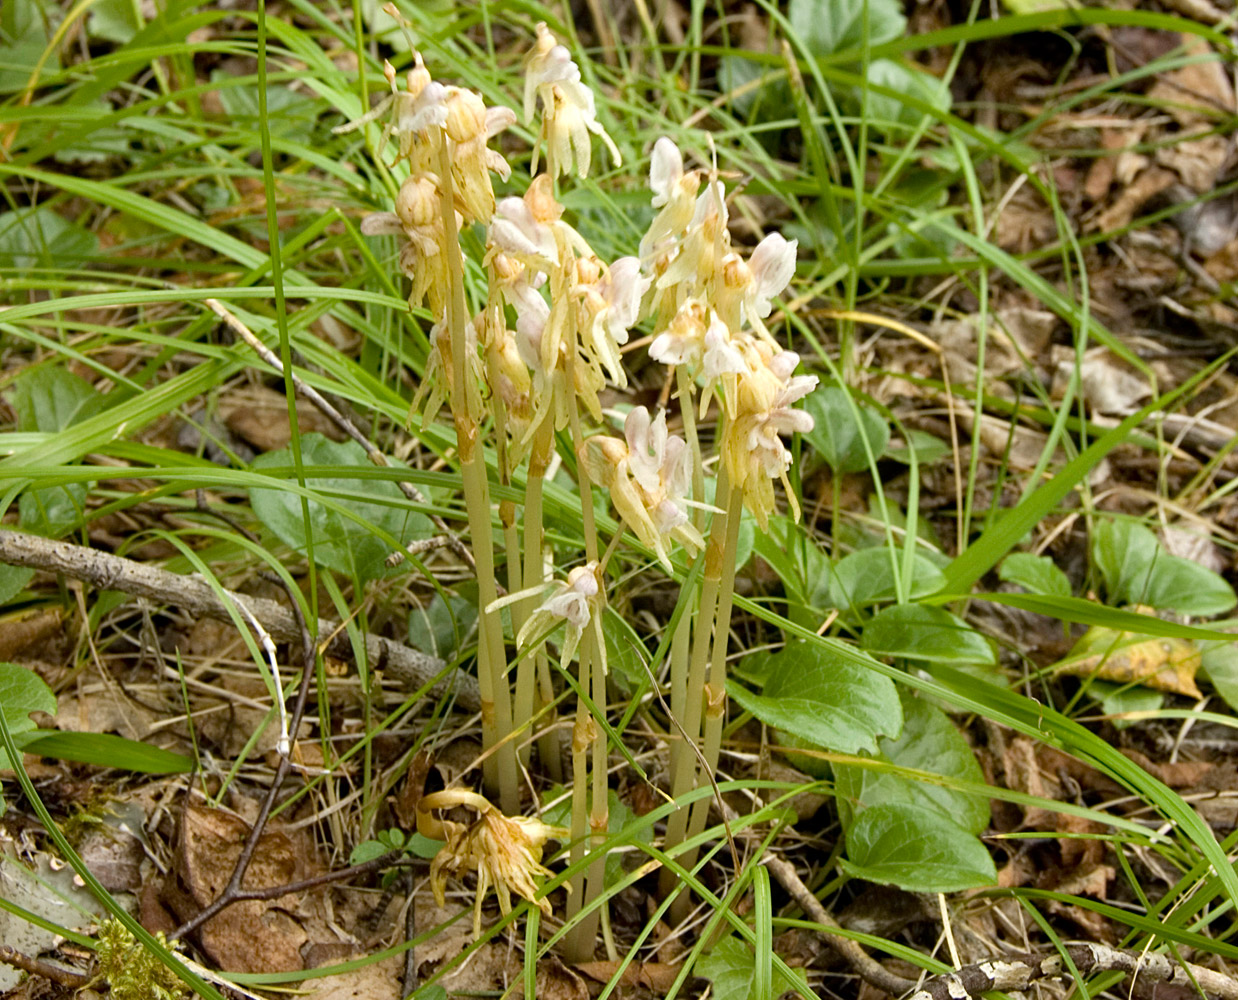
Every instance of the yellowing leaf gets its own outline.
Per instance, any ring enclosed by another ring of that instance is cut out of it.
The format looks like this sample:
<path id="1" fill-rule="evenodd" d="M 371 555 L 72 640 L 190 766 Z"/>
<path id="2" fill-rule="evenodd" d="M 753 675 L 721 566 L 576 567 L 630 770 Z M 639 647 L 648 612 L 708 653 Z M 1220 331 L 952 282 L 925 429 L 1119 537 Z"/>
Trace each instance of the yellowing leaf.
<path id="1" fill-rule="evenodd" d="M 1157 638 L 1095 626 L 1089 629 L 1076 644 L 1069 655 L 1055 666 L 1056 673 L 1090 677 L 1119 684 L 1137 684 L 1157 690 L 1198 698 L 1202 695 L 1195 683 L 1195 676 L 1201 664 L 1201 653 L 1191 641 L 1177 638 Z"/>

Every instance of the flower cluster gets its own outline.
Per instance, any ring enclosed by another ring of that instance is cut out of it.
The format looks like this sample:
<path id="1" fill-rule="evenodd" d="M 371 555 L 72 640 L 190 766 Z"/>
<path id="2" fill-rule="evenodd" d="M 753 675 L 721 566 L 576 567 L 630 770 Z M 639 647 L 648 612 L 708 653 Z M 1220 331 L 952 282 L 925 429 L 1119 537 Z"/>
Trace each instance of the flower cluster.
<path id="1" fill-rule="evenodd" d="M 548 840 L 565 838 L 567 831 L 546 824 L 535 818 L 506 816 L 484 797 L 476 793 L 457 789 L 431 793 L 422 797 L 417 806 L 418 831 L 427 838 L 446 841 L 431 863 L 430 884 L 438 906 L 444 906 L 447 875 L 458 876 L 469 871 L 477 872 L 477 884 L 474 914 L 474 936 L 480 936 L 481 907 L 490 889 L 494 888 L 503 914 L 510 913 L 512 892 L 535 904 L 549 916 L 551 911 L 547 898 L 537 898 L 538 888 L 536 877 L 552 874 L 541 864 L 542 848 Z M 479 815 L 471 825 L 439 818 L 436 812 L 455 807 L 467 807 Z"/>

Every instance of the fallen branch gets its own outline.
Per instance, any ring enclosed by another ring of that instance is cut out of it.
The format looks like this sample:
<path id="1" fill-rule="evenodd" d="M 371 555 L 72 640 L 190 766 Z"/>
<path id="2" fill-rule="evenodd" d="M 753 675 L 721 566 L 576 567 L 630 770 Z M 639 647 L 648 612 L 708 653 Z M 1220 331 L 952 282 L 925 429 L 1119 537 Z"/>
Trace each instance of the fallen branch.
<path id="1" fill-rule="evenodd" d="M 64 574 L 102 589 L 116 590 L 157 602 L 174 604 L 196 615 L 236 623 L 231 602 L 243 607 L 275 638 L 282 641 L 298 641 L 301 633 L 293 613 L 275 601 L 223 591 L 226 601 L 201 577 L 178 574 L 86 547 L 7 530 L 0 530 L 0 562 Z M 365 640 L 370 667 L 394 677 L 412 691 L 429 683 L 444 670 L 444 661 L 382 637 L 366 633 Z M 434 694 L 452 693 L 463 707 L 474 712 L 481 706 L 476 679 L 458 672 L 433 687 Z M 317 635 L 330 637 L 324 651 L 345 660 L 352 658 L 352 645 L 340 622 L 324 619 L 318 622 Z"/>
<path id="2" fill-rule="evenodd" d="M 1180 963 L 1163 954 L 1151 954 L 1116 948 L 1096 943 L 1068 945 L 1065 951 L 1081 976 L 1106 971 L 1117 971 L 1187 989 L 1194 995 L 1198 995 L 1196 987 L 1208 996 L 1228 1000 L 1238 1000 L 1238 982 L 1226 975 L 1189 963 Z M 926 981 L 908 1000 L 960 1000 L 981 995 L 991 990 L 1022 991 L 1041 979 L 1068 977 L 1073 974 L 1061 953 L 1045 957 L 1028 956 L 981 962 Z"/>
<path id="3" fill-rule="evenodd" d="M 52 965 L 18 951 L 7 945 L 0 945 L 0 964 L 5 964 L 34 976 L 39 976 L 66 988 L 76 990 L 81 990 L 94 981 L 91 976 L 78 973 Z"/>

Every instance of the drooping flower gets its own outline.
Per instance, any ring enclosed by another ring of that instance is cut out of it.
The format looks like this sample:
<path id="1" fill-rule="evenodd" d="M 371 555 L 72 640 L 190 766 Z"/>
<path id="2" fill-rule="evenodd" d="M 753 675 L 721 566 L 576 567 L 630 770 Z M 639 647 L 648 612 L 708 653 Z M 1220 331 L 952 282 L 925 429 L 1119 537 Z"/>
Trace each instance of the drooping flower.
<path id="1" fill-rule="evenodd" d="M 749 338 L 744 347 L 750 371 L 737 377 L 735 411 L 727 422 L 722 444 L 722 453 L 732 486 L 743 491 L 744 501 L 764 531 L 775 506 L 772 480 L 776 478 L 783 482 L 795 519 L 799 517 L 798 503 L 786 477 L 793 457 L 782 440 L 783 435 L 810 432 L 814 426 L 813 417 L 805 411 L 793 408 L 794 404 L 812 392 L 818 382 L 817 376 L 797 376 L 793 374 L 799 360 L 796 353 L 778 350 L 765 341 Z"/>
<path id="2" fill-rule="evenodd" d="M 657 273 L 665 268 L 669 255 L 691 221 L 702 176 L 699 169 L 684 173 L 682 154 L 673 141 L 665 136 L 656 141 L 651 155 L 650 176 L 650 187 L 653 193 L 652 206 L 661 210 L 651 223 L 640 245 L 640 257 L 643 265 Z"/>
<path id="3" fill-rule="evenodd" d="M 444 906 L 447 875 L 459 876 L 471 870 L 477 873 L 473 928 L 475 937 L 480 937 L 482 905 L 490 889 L 494 889 L 503 915 L 511 912 L 511 895 L 513 891 L 538 907 L 548 916 L 553 912 L 547 898 L 538 898 L 538 876 L 551 876 L 551 872 L 541 864 L 542 850 L 548 840 L 565 838 L 569 831 L 548 825 L 535 818 L 506 816 L 481 795 L 466 790 L 450 789 L 423 795 L 417 806 L 417 830 L 427 838 L 446 841 L 431 863 L 430 882 L 437 904 Z M 478 813 L 478 819 L 470 825 L 438 818 L 436 811 L 464 806 Z"/>
<path id="4" fill-rule="evenodd" d="M 591 627 L 596 630 L 597 649 L 603 649 L 600 620 L 602 599 L 597 572 L 598 566 L 594 561 L 570 570 L 566 581 L 556 584 L 554 592 L 533 612 L 517 636 L 518 647 L 524 647 L 530 641 L 553 628 L 561 621 L 566 622 L 565 638 L 561 648 L 561 666 L 566 669 L 574 654 L 585 629 Z"/>
<path id="5" fill-rule="evenodd" d="M 768 234 L 758 245 L 746 263 L 737 253 L 729 253 L 721 263 L 721 280 L 715 302 L 720 315 L 732 330 L 740 330 L 750 326 L 763 336 L 772 340 L 763 322 L 772 310 L 772 299 L 783 291 L 794 274 L 798 241 L 788 241 L 777 232 Z"/>
<path id="6" fill-rule="evenodd" d="M 640 262 L 636 257 L 621 257 L 601 274 L 601 262 L 595 257 L 577 259 L 577 279 L 582 301 L 582 314 L 577 322 L 583 348 L 607 371 L 614 383 L 620 387 L 626 386 L 627 379 L 618 348 L 628 342 L 630 329 L 638 320 L 641 300 L 652 280 L 641 275 Z"/>
<path id="7" fill-rule="evenodd" d="M 691 555 L 703 548 L 704 540 L 689 518 L 686 501 L 691 475 L 691 456 L 683 439 L 667 431 L 665 410 L 652 420 L 646 407 L 636 407 L 627 415 L 624 428 L 625 440 L 601 436 L 590 439 L 590 473 L 610 489 L 612 502 L 624 521 L 644 544 L 653 550 L 661 563 L 670 569 L 668 548 L 672 541 L 679 541 Z"/>
<path id="8" fill-rule="evenodd" d="M 586 178 L 591 162 L 591 134 L 599 136 L 609 149 L 616 166 L 621 165 L 622 159 L 616 146 L 597 120 L 594 94 L 581 80 L 581 74 L 566 48 L 557 42 L 544 22 L 536 26 L 537 37 L 534 47 L 526 58 L 523 109 L 526 124 L 531 124 L 537 100 L 541 101 L 543 113 L 541 136 L 547 143 L 553 176 L 570 173 L 574 161 L 578 177 Z M 536 173 L 536 148 L 531 170 Z"/>

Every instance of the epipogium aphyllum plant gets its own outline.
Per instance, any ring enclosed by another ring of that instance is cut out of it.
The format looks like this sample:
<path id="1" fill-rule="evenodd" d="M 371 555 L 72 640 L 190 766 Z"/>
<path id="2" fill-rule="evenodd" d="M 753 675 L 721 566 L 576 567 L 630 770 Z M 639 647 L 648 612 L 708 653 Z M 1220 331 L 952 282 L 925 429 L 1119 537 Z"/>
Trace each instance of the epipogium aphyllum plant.
<path id="1" fill-rule="evenodd" d="M 487 790 L 510 816 L 519 812 L 520 767 L 530 761 L 528 729 L 554 699 L 548 639 L 562 625 L 558 663 L 565 676 L 575 659 L 579 696 L 571 740 L 571 879 L 566 918 L 576 922 L 566 946 L 575 957 L 591 957 L 598 918 L 605 859 L 586 856 L 607 835 L 607 742 L 598 717 L 606 712 L 606 647 L 602 632 L 610 560 L 621 538 L 600 541 L 591 494 L 604 487 L 623 523 L 669 574 L 674 544 L 705 563 L 669 648 L 670 705 L 683 738 L 671 740 L 670 793 L 676 798 L 709 781 L 718 762 L 726 705 L 724 678 L 740 516 L 745 504 L 763 528 L 775 506 L 774 479 L 786 486 L 791 456 L 781 437 L 813 429 L 812 417 L 792 406 L 815 388 L 815 376 L 795 376 L 798 356 L 780 347 L 763 322 L 795 271 L 796 244 L 773 232 L 746 259 L 730 245 L 726 192 L 715 170 L 686 170 L 677 145 L 663 137 L 653 147 L 650 178 L 655 216 L 635 255 L 605 262 L 568 221 L 556 187 L 565 175 L 588 176 L 596 136 L 618 165 L 620 153 L 597 121 L 594 100 L 569 52 L 541 24 L 525 64 L 524 119 L 531 124 L 540 106 L 540 131 L 525 195 L 496 200 L 490 174 L 508 180 L 511 166 L 487 144 L 517 117 L 508 108 L 487 108 L 477 93 L 434 81 L 417 51 L 402 89 L 386 64 L 392 95 L 351 129 L 391 111 L 384 135 L 399 144 L 395 163 L 409 166 L 391 212 L 367 217 L 362 231 L 404 236 L 399 266 L 412 283 L 409 308 L 428 307 L 433 320 L 425 384 L 414 403 L 428 422 L 446 400 L 452 416 L 482 605 L 478 649 Z M 620 438 L 594 429 L 607 427 L 599 395 L 608 386 L 628 385 L 620 349 L 644 319 L 652 325 L 651 357 L 672 369 L 684 436 L 669 433 L 666 411 L 629 410 Z M 544 528 L 543 491 L 558 432 L 567 430 L 575 451 L 584 559 L 572 568 L 553 566 Z M 495 840 L 455 830 L 451 871 L 468 867 L 531 900 L 540 842 L 495 864 L 477 847 Z M 503 485 L 524 481 L 523 518 L 509 500 L 498 505 L 506 563 L 506 596 L 497 595 L 487 452 Z M 485 229 L 482 308 L 470 314 L 460 231 L 478 223 Z M 673 813 L 665 840 L 669 849 L 704 829 L 709 802 Z M 716 456 L 706 457 L 696 428 L 717 404 Z M 551 778 L 562 773 L 557 741 L 542 737 L 538 757 Z M 510 660 L 499 613 L 509 607 L 517 646 Z M 716 469 L 716 507 L 705 503 L 706 469 Z"/>

